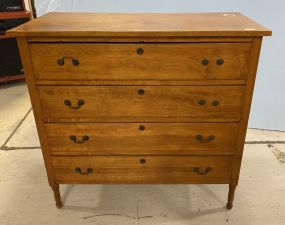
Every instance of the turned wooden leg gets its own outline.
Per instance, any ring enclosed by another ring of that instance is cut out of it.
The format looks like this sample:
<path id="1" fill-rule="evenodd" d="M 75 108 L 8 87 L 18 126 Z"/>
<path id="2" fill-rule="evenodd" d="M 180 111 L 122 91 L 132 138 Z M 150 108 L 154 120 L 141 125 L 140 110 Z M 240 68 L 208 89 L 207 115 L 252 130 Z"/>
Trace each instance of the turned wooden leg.
<path id="1" fill-rule="evenodd" d="M 232 210 L 234 197 L 236 186 L 233 186 L 229 185 L 229 191 L 228 196 L 227 209 L 228 209 L 230 210 L 231 208 Z"/>
<path id="2" fill-rule="evenodd" d="M 63 204 L 62 203 L 60 194 L 59 190 L 59 186 L 58 184 L 54 186 L 52 186 L 52 189 L 53 191 L 56 204 L 57 209 L 58 208 L 62 208 Z"/>

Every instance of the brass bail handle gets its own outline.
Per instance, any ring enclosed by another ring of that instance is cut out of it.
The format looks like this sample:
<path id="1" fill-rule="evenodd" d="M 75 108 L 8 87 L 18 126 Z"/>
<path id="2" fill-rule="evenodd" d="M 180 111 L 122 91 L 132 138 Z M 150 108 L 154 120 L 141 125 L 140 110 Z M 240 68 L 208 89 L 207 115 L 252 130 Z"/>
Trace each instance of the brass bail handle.
<path id="1" fill-rule="evenodd" d="M 194 167 L 193 170 L 195 172 L 200 175 L 204 175 L 209 173 L 212 169 L 211 167 L 206 167 L 203 171 L 202 169 L 198 167 Z"/>
<path id="2" fill-rule="evenodd" d="M 74 170 L 75 172 L 80 174 L 83 175 L 87 175 L 93 172 L 93 169 L 91 168 L 87 168 L 87 169 L 83 171 L 80 167 L 76 167 Z"/>
<path id="3" fill-rule="evenodd" d="M 63 56 L 63 57 L 57 60 L 57 64 L 61 66 L 63 66 L 65 64 L 65 60 L 66 60 L 70 59 L 71 61 L 74 66 L 79 66 L 80 63 L 78 59 L 68 56 Z"/>
<path id="4" fill-rule="evenodd" d="M 206 104 L 206 100 L 204 99 L 200 99 L 198 102 L 199 105 L 204 106 Z M 220 103 L 220 101 L 215 99 L 216 100 L 212 100 L 212 105 L 214 106 L 218 106 Z"/>
<path id="5" fill-rule="evenodd" d="M 203 135 L 199 134 L 196 136 L 196 139 L 201 143 L 208 143 L 214 140 L 215 140 L 215 136 L 213 135 L 209 135 L 208 138 L 205 138 Z"/>
<path id="6" fill-rule="evenodd" d="M 88 135 L 84 135 L 81 140 L 77 140 L 77 137 L 75 135 L 71 135 L 69 138 L 70 140 L 77 144 L 83 144 L 83 143 L 88 141 L 89 140 L 89 136 Z"/>
<path id="7" fill-rule="evenodd" d="M 71 100 L 67 99 L 65 101 L 64 99 L 64 104 L 70 108 L 73 109 L 77 109 L 81 108 L 81 106 L 85 104 L 85 101 L 83 99 L 79 99 L 77 103 L 77 106 L 72 106 Z"/>

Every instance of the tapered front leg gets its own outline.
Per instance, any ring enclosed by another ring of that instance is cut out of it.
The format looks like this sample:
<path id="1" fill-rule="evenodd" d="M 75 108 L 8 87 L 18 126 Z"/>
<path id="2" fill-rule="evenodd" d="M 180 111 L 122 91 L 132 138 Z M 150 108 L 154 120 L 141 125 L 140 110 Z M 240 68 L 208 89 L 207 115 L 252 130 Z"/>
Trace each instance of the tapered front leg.
<path id="1" fill-rule="evenodd" d="M 230 210 L 231 208 L 232 210 L 234 197 L 236 186 L 233 186 L 229 185 L 229 191 L 228 196 L 227 209 L 228 209 Z"/>
<path id="2" fill-rule="evenodd" d="M 57 184 L 53 186 L 52 185 L 52 189 L 53 191 L 56 204 L 57 209 L 58 208 L 62 208 L 63 204 L 61 200 L 61 198 L 59 190 L 59 185 Z"/>

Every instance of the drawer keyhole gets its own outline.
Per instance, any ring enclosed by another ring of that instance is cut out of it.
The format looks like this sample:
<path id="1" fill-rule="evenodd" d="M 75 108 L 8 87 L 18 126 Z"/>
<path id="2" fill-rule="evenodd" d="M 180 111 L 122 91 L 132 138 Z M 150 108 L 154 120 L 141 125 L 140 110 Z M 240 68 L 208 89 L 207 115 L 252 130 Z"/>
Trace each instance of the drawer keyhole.
<path id="1" fill-rule="evenodd" d="M 139 128 L 140 131 L 144 131 L 145 130 L 145 126 L 144 125 L 140 125 Z"/>
<path id="2" fill-rule="evenodd" d="M 142 48 L 137 48 L 136 52 L 137 52 L 138 55 L 142 55 L 144 53 L 144 49 Z"/>
<path id="3" fill-rule="evenodd" d="M 139 163 L 140 161 L 140 164 L 145 164 L 146 162 L 146 160 L 144 159 L 140 159 Z"/>
<path id="4" fill-rule="evenodd" d="M 145 90 L 143 89 L 139 89 L 138 92 L 139 95 L 144 95 L 145 94 Z"/>

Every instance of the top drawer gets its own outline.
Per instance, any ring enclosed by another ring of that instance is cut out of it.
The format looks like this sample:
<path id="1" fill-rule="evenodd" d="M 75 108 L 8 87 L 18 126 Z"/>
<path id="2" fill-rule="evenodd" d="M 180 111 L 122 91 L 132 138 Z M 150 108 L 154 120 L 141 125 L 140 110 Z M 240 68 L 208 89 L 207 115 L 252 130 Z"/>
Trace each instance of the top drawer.
<path id="1" fill-rule="evenodd" d="M 249 56 L 251 45 L 250 43 L 162 43 L 158 44 L 150 43 L 123 44 L 105 43 L 31 43 L 30 47 L 36 78 L 38 80 L 146 80 L 201 80 L 206 79 L 213 80 L 238 79 L 242 80 L 247 78 L 249 60 Z"/>

